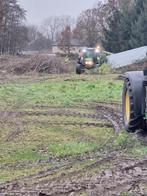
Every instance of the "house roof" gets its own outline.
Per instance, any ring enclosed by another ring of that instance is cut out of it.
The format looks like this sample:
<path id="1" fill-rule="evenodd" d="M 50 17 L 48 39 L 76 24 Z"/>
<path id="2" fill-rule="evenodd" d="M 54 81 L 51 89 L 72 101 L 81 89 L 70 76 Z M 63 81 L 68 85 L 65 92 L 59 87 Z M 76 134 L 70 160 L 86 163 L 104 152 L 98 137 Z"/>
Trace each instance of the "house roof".
<path id="1" fill-rule="evenodd" d="M 75 39 L 71 39 L 70 45 L 73 46 L 80 46 L 78 47 L 84 46 L 78 41 L 80 40 Z M 54 46 L 62 46 L 64 45 L 59 43 L 61 42 L 57 42 L 51 45 Z M 66 44 L 65 42 L 64 47 Z M 68 43 L 67 45 L 69 45 Z"/>

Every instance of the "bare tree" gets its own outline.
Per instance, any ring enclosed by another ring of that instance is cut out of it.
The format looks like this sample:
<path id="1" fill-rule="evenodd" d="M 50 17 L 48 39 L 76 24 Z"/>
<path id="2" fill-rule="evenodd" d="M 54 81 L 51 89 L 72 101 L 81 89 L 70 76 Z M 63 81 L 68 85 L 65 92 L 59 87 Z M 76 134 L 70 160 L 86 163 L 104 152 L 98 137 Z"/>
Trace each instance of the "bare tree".
<path id="1" fill-rule="evenodd" d="M 27 26 L 28 30 L 28 41 L 31 42 L 35 41 L 37 38 L 38 27 L 34 25 L 29 25 L 31 26 Z"/>
<path id="2" fill-rule="evenodd" d="M 50 17 L 46 19 L 45 20 L 43 24 L 43 28 L 46 35 L 48 39 L 51 39 L 52 43 L 55 41 L 56 35 L 60 29 L 61 27 L 61 22 L 59 17 L 52 17 L 54 16 Z"/>
<path id="3" fill-rule="evenodd" d="M 0 0 L 0 53 L 4 53 L 5 52 L 9 53 L 14 54 L 21 50 L 25 44 L 26 40 L 27 30 L 24 25 L 23 22 L 25 19 L 25 10 L 21 8 L 17 2 L 17 0 Z"/>
<path id="4" fill-rule="evenodd" d="M 44 20 L 42 27 L 43 31 L 43 32 L 47 38 L 51 40 L 52 42 L 53 43 L 60 40 L 61 32 L 65 30 L 66 26 L 72 26 L 73 22 L 74 24 L 74 19 L 69 16 L 64 16 L 65 15 L 61 16 L 52 16 Z"/>
<path id="5" fill-rule="evenodd" d="M 34 50 L 38 51 L 46 49 L 50 49 L 51 47 L 51 40 L 49 39 L 41 32 L 40 31 L 38 27 L 34 25 L 26 27 L 28 28 L 28 42 L 26 48 L 28 50 Z"/>
<path id="6" fill-rule="evenodd" d="M 60 49 L 64 51 L 64 53 L 70 54 L 71 46 L 71 42 L 72 34 L 70 26 L 67 25 L 63 31 L 62 30 L 59 44 Z"/>
<path id="7" fill-rule="evenodd" d="M 98 0 L 94 7 L 94 8 L 83 11 L 78 18 L 77 21 L 76 27 L 73 32 L 74 33 L 74 37 L 78 39 L 85 45 L 90 47 L 94 47 L 97 43 L 100 43 L 104 36 L 104 31 L 107 26 L 107 21 L 108 17 L 112 14 L 114 9 L 119 5 L 119 0 L 103 0 L 105 1 Z"/>
<path id="8" fill-rule="evenodd" d="M 89 9 L 81 13 L 77 20 L 76 28 L 75 28 L 73 32 L 74 32 L 74 37 L 80 40 L 83 44 L 88 46 L 91 47 L 95 46 L 95 44 L 99 41 L 100 35 L 101 25 L 100 27 L 99 19 L 97 11 L 97 9 L 95 8 L 91 9 Z"/>

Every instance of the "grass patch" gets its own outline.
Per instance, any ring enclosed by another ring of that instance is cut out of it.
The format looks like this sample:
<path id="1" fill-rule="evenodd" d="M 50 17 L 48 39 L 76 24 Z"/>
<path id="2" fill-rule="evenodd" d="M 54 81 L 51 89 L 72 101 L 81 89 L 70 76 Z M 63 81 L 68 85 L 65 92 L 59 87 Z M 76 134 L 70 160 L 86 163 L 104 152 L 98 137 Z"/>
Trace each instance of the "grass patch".
<path id="1" fill-rule="evenodd" d="M 116 139 L 114 143 L 117 148 L 124 150 L 129 154 L 131 155 L 129 156 L 138 157 L 145 157 L 143 156 L 147 155 L 147 146 L 143 144 L 142 143 L 136 136 L 137 135 L 126 133 L 128 132 L 123 131 Z"/>
<path id="2" fill-rule="evenodd" d="M 69 126 L 61 125 L 52 125 L 48 126 L 47 124 L 38 124 L 34 123 L 26 126 L 26 130 L 18 135 L 14 135 L 11 141 L 6 141 L 7 135 L 1 140 L 0 145 L 0 158 L 1 156 L 0 162 L 1 164 L 14 163 L 26 161 L 30 161 L 45 160 L 54 157 L 74 156 L 80 154 L 87 152 L 90 152 L 94 150 L 104 146 L 109 139 L 114 137 L 114 132 L 112 129 L 108 128 L 89 127 L 85 126 L 81 127 L 82 126 L 67 125 Z M 8 132 L 5 133 L 8 134 Z M 50 146 L 50 148 L 47 147 Z"/>
<path id="3" fill-rule="evenodd" d="M 81 76 L 81 78 L 86 78 L 86 80 L 76 80 L 68 81 L 63 78 L 59 78 L 52 80 L 47 80 L 36 83 L 22 84 L 8 84 L 0 85 L 0 107 L 7 107 L 9 106 L 18 108 L 29 105 L 35 106 L 36 105 L 46 105 L 67 106 L 75 105 L 82 102 L 103 101 L 121 101 L 122 82 L 113 80 L 113 76 Z"/>
<path id="4" fill-rule="evenodd" d="M 97 147 L 97 145 L 93 143 L 87 142 L 80 142 L 76 141 L 74 142 L 68 142 L 65 144 L 54 144 L 49 147 L 49 149 L 53 154 L 54 155 L 58 157 L 72 156 L 77 155 L 78 155 L 88 152 L 95 150 Z"/>
<path id="5" fill-rule="evenodd" d="M 120 148 L 128 148 L 134 146 L 136 144 L 136 140 L 124 131 L 122 132 L 121 132 L 117 138 L 114 143 L 116 143 L 114 144 Z"/>
<path id="6" fill-rule="evenodd" d="M 147 146 L 137 145 L 139 146 L 137 146 L 131 150 L 132 155 L 139 157 L 145 157 L 143 156 L 147 155 Z"/>
<path id="7" fill-rule="evenodd" d="M 37 147 L 35 150 L 35 146 L 23 146 L 25 145 L 18 146 L 17 144 L 13 143 L 6 146 L 6 145 L 1 148 L 0 159 L 0 163 L 3 164 L 17 163 L 26 161 L 30 161 L 45 160 L 49 158 L 45 156 L 39 153 L 38 154 Z"/>

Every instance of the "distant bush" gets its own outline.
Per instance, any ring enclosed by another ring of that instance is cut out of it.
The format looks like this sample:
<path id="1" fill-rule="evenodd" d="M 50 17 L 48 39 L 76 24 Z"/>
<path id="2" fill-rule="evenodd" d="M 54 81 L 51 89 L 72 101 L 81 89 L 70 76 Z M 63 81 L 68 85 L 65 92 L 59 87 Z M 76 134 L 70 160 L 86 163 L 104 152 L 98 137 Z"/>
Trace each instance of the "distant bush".
<path id="1" fill-rule="evenodd" d="M 71 53 L 69 54 L 57 53 L 56 55 L 59 57 L 65 57 L 63 58 L 67 57 L 71 60 L 76 60 L 78 58 L 78 54 Z"/>
<path id="2" fill-rule="evenodd" d="M 108 74 L 112 72 L 112 68 L 109 66 L 111 65 L 109 65 L 105 63 L 100 67 L 99 68 L 98 70 L 100 74 Z"/>

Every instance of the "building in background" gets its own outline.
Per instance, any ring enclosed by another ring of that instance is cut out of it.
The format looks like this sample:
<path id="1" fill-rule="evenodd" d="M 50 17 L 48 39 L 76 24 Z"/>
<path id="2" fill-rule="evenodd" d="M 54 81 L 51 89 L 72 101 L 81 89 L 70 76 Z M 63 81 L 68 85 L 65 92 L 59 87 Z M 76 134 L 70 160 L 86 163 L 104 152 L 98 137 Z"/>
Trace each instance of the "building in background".
<path id="1" fill-rule="evenodd" d="M 57 43 L 53 44 L 52 47 L 52 53 L 55 54 L 59 53 L 61 54 L 65 54 L 68 52 L 66 51 L 70 51 L 70 53 L 74 54 L 78 54 L 81 47 L 83 47 L 83 45 L 79 43 L 80 42 L 76 39 L 71 39 L 70 43 L 65 44 Z"/>

